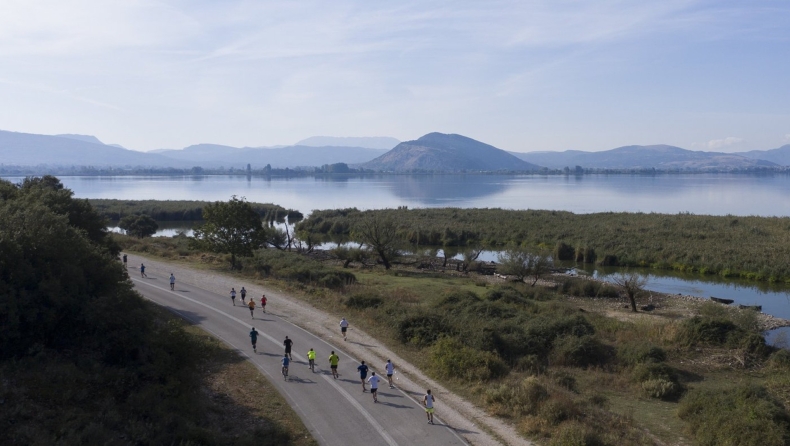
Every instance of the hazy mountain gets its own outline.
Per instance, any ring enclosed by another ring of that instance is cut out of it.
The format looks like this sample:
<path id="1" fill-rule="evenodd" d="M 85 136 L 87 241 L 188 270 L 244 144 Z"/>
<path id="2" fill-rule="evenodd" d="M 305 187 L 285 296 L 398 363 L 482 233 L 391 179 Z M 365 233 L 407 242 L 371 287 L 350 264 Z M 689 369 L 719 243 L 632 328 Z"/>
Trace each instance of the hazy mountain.
<path id="1" fill-rule="evenodd" d="M 249 163 L 255 168 L 259 168 L 269 164 L 274 168 L 297 167 L 316 167 L 321 165 L 338 163 L 357 164 L 369 161 L 386 152 L 386 150 L 364 148 L 360 147 L 322 147 L 290 146 L 278 148 L 240 148 L 211 144 L 200 144 L 187 147 L 181 150 L 158 150 L 157 154 L 180 161 L 185 166 L 217 167 L 221 166 L 228 167 L 244 168 Z"/>
<path id="2" fill-rule="evenodd" d="M 759 159 L 772 162 L 782 166 L 790 166 L 790 144 L 788 144 L 778 148 L 769 150 L 756 150 L 736 153 L 739 155 L 754 159 Z"/>
<path id="3" fill-rule="evenodd" d="M 92 135 L 68 134 L 59 134 L 57 135 L 53 135 L 59 137 L 72 139 L 96 144 L 105 144 L 96 137 Z"/>
<path id="4" fill-rule="evenodd" d="M 41 165 L 76 166 L 140 166 L 173 167 L 179 164 L 173 160 L 159 155 L 133 151 L 103 144 L 94 137 L 82 135 L 54 136 L 0 131 L 0 163 L 8 165 L 33 166 Z"/>
<path id="5" fill-rule="evenodd" d="M 600 152 L 589 152 L 579 151 L 511 153 L 519 158 L 529 162 L 556 169 L 579 166 L 586 168 L 635 169 L 644 168 L 669 169 L 722 169 L 776 166 L 773 162 L 750 158 L 737 154 L 713 152 L 692 151 L 669 145 L 659 145 L 641 146 L 635 145 L 622 147 Z"/>
<path id="6" fill-rule="evenodd" d="M 361 166 L 369 169 L 389 171 L 427 170 L 432 171 L 497 171 L 501 170 L 518 171 L 538 170 L 540 167 L 520 159 L 504 151 L 490 145 L 456 134 L 431 133 L 413 141 L 402 142 L 385 154 Z"/>
<path id="7" fill-rule="evenodd" d="M 358 147 L 375 149 L 390 150 L 401 142 L 397 139 L 389 137 L 340 137 L 318 136 L 314 136 L 297 142 L 294 146 L 327 147 Z"/>

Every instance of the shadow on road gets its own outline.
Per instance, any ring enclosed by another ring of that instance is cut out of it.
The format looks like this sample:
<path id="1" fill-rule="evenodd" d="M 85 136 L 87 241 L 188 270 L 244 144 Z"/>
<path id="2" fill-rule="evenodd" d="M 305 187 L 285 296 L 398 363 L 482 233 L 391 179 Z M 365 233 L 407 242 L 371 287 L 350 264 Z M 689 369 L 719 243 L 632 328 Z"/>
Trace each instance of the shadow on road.
<path id="1" fill-rule="evenodd" d="M 387 402 L 380 399 L 379 398 L 378 403 L 383 405 L 400 409 L 414 409 L 415 407 L 416 406 L 408 405 L 404 405 Z"/>

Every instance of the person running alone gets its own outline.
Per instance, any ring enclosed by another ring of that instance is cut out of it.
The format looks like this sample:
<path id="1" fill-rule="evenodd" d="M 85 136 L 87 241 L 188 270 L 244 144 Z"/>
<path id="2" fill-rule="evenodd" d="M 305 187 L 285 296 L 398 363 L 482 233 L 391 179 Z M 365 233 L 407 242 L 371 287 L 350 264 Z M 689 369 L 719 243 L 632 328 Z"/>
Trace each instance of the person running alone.
<path id="1" fill-rule="evenodd" d="M 374 403 L 377 403 L 377 394 L 378 386 L 380 379 L 379 375 L 378 377 L 375 372 L 372 372 L 370 377 L 366 380 L 370 383 L 371 387 L 370 391 L 373 398 Z"/>
<path id="2" fill-rule="evenodd" d="M 259 334 L 253 326 L 252 329 L 249 334 L 253 348 L 254 352 L 257 352 L 257 342 L 258 334 Z"/>
<path id="3" fill-rule="evenodd" d="M 312 347 L 307 353 L 308 363 L 308 368 L 312 370 L 314 372 L 316 353 Z"/>
<path id="4" fill-rule="evenodd" d="M 251 298 L 250 302 L 248 303 L 249 311 L 250 309 L 251 318 L 254 319 L 254 315 L 255 303 L 254 299 Z"/>
<path id="5" fill-rule="evenodd" d="M 345 317 L 343 317 L 340 322 L 341 333 L 343 337 L 344 341 L 348 340 L 347 339 L 347 330 L 349 325 Z"/>
<path id="6" fill-rule="evenodd" d="M 282 373 L 284 377 L 284 379 L 288 380 L 288 371 L 289 367 L 290 359 L 286 353 L 281 360 L 282 366 Z"/>
<path id="7" fill-rule="evenodd" d="M 141 277 L 147 278 L 147 276 L 145 272 L 146 267 L 145 266 L 142 262 L 140 267 Z"/>
<path id="8" fill-rule="evenodd" d="M 261 308 L 264 314 L 267 311 L 265 310 L 267 302 L 267 299 L 264 293 L 261 298 Z"/>
<path id="9" fill-rule="evenodd" d="M 247 292 L 245 288 L 243 286 L 240 291 L 240 294 L 243 305 L 247 305 L 245 301 Z"/>
<path id="10" fill-rule="evenodd" d="M 175 278 L 173 273 L 171 273 L 170 276 L 169 280 L 170 284 L 170 289 L 173 290 L 174 290 L 175 282 Z"/>
<path id="11" fill-rule="evenodd" d="M 365 361 L 361 361 L 361 363 L 358 367 L 358 369 L 362 386 L 363 393 L 366 392 L 366 388 L 365 384 L 367 376 L 368 371 L 368 367 L 365 363 Z"/>
<path id="12" fill-rule="evenodd" d="M 127 254 L 123 254 L 122 259 L 124 268 L 127 268 Z"/>
<path id="13" fill-rule="evenodd" d="M 283 344 L 285 348 L 285 350 L 284 354 L 290 359 L 292 359 L 292 357 L 291 353 L 292 349 L 293 341 L 288 338 L 288 336 L 286 336 L 284 341 Z"/>
<path id="14" fill-rule="evenodd" d="M 434 424 L 433 417 L 434 409 L 433 404 L 434 406 L 435 399 L 432 394 L 430 389 L 427 389 L 427 393 L 423 396 L 423 402 L 428 420 L 428 424 Z"/>
<path id="15" fill-rule="evenodd" d="M 339 361 L 339 356 L 334 353 L 336 352 L 332 351 L 329 357 L 329 359 L 331 372 L 334 379 L 337 379 L 339 375 L 338 374 L 337 369 Z"/>
<path id="16" fill-rule="evenodd" d="M 232 288 L 230 292 L 230 296 L 233 304 L 235 307 L 235 303 L 236 293 L 235 288 Z"/>
<path id="17" fill-rule="evenodd" d="M 394 388 L 393 380 L 394 368 L 394 364 L 390 361 L 392 360 L 388 359 L 385 365 L 385 369 L 390 389 Z"/>

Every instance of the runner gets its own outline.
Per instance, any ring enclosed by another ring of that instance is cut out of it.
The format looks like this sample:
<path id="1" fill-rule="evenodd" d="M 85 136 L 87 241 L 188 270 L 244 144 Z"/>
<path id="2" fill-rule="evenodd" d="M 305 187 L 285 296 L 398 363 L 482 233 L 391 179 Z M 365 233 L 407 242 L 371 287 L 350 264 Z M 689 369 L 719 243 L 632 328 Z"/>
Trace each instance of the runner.
<path id="1" fill-rule="evenodd" d="M 257 341 L 258 333 L 254 327 L 252 327 L 252 329 L 249 335 L 250 337 L 254 352 L 257 352 Z"/>
<path id="2" fill-rule="evenodd" d="M 430 389 L 428 389 L 426 395 L 424 395 L 423 402 L 427 416 L 428 420 L 428 424 L 434 424 L 433 420 L 433 416 L 434 410 L 433 406 L 435 399 L 432 394 Z"/>
<path id="3" fill-rule="evenodd" d="M 245 301 L 247 292 L 243 286 L 240 291 L 241 298 L 243 305 L 247 305 Z"/>
<path id="4" fill-rule="evenodd" d="M 175 282 L 175 278 L 173 273 L 172 272 L 169 279 L 170 283 L 170 286 L 171 290 L 174 290 Z"/>
<path id="5" fill-rule="evenodd" d="M 371 383 L 371 393 L 373 397 L 374 403 L 377 403 L 377 395 L 378 385 L 380 380 L 379 376 L 377 376 L 375 372 L 372 372 L 370 377 L 366 380 Z"/>
<path id="6" fill-rule="evenodd" d="M 337 369 L 339 361 L 339 356 L 334 353 L 336 352 L 332 351 L 329 357 L 329 359 L 331 372 L 333 376 L 334 379 L 337 379 L 339 375 L 338 374 Z"/>
<path id="7" fill-rule="evenodd" d="M 147 276 L 145 272 L 145 268 L 146 268 L 144 264 L 142 262 L 140 267 L 141 277 L 146 277 L 147 279 Z"/>
<path id="8" fill-rule="evenodd" d="M 285 380 L 288 380 L 288 372 L 290 360 L 287 354 L 285 354 L 282 359 L 281 361 L 282 365 L 282 373 L 283 375 Z"/>
<path id="9" fill-rule="evenodd" d="M 344 341 L 348 340 L 347 339 L 347 329 L 349 324 L 348 323 L 344 316 L 340 322 L 341 332 L 343 336 Z"/>
<path id="10" fill-rule="evenodd" d="M 285 352 L 284 354 L 290 359 L 292 359 L 291 351 L 293 343 L 294 342 L 287 337 L 289 336 L 286 336 L 284 341 L 283 344 L 285 348 Z"/>
<path id="11" fill-rule="evenodd" d="M 360 374 L 360 377 L 362 385 L 363 393 L 367 391 L 366 390 L 365 384 L 367 376 L 368 371 L 368 367 L 369 366 L 365 365 L 365 361 L 361 361 L 361 365 L 357 368 Z"/>
<path id="12" fill-rule="evenodd" d="M 387 376 L 389 384 L 390 389 L 394 389 L 393 381 L 394 367 L 394 366 L 390 359 L 388 359 L 385 365 L 385 369 Z"/>
<path id="13" fill-rule="evenodd" d="M 264 293 L 261 298 L 261 308 L 264 314 L 267 311 L 265 310 L 267 302 L 267 299 Z"/>
<path id="14" fill-rule="evenodd" d="M 314 372 L 316 353 L 312 347 L 307 353 L 308 363 L 308 368 L 312 370 Z"/>
<path id="15" fill-rule="evenodd" d="M 127 267 L 127 256 L 125 253 L 122 257 L 123 264 L 126 269 Z"/>
<path id="16" fill-rule="evenodd" d="M 235 288 L 232 288 L 230 292 L 230 296 L 233 304 L 235 307 L 235 303 L 236 293 Z"/>
<path id="17" fill-rule="evenodd" d="M 251 298 L 250 302 L 248 304 L 249 309 L 251 314 L 251 318 L 254 319 L 254 315 L 255 303 L 254 299 Z"/>

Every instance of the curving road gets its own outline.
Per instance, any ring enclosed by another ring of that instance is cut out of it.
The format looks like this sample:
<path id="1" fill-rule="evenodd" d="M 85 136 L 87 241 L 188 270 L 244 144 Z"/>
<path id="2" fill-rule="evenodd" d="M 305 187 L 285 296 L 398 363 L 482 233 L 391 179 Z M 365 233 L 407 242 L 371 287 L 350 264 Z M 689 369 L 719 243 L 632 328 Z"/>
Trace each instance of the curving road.
<path id="1" fill-rule="evenodd" d="M 146 268 L 147 278 L 141 278 L 130 271 L 136 289 L 145 297 L 208 331 L 249 359 L 278 389 L 301 418 L 316 440 L 323 445 L 365 446 L 378 445 L 468 445 L 463 439 L 437 416 L 434 425 L 429 425 L 421 404 L 422 394 L 409 394 L 398 389 L 389 389 L 384 375 L 379 387 L 378 403 L 374 403 L 369 392 L 363 394 L 356 368 L 360 362 L 343 352 L 343 345 L 332 345 L 270 312 L 265 314 L 257 307 L 255 311 L 255 319 L 251 319 L 249 309 L 242 306 L 238 296 L 234 307 L 229 296 L 222 296 L 178 280 L 174 291 L 170 290 L 168 274 Z M 284 349 L 282 343 L 286 335 L 293 340 L 293 355 L 288 382 L 282 378 L 280 362 Z M 340 356 L 339 379 L 333 379 L 329 370 L 328 356 L 333 349 Z M 306 352 L 313 347 L 317 353 L 315 374 L 307 368 Z M 248 336 L 252 325 L 259 333 L 257 354 L 253 352 Z M 377 363 L 371 370 L 381 375 L 383 371 Z M 437 401 L 437 413 L 441 413 L 441 401 Z"/>

